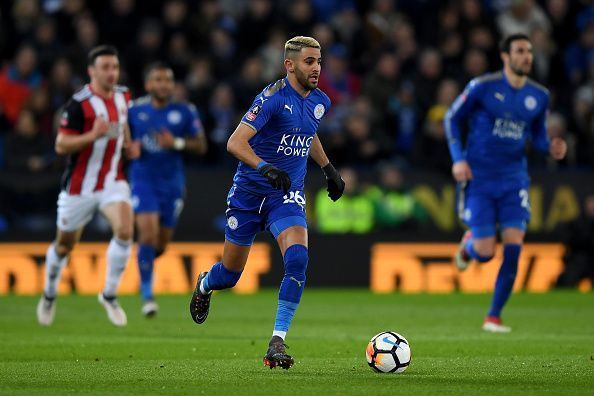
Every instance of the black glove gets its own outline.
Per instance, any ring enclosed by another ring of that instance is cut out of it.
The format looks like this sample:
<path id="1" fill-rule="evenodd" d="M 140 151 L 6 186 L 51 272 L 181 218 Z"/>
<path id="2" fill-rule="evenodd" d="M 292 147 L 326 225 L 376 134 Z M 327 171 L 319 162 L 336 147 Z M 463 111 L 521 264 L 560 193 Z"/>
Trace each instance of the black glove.
<path id="1" fill-rule="evenodd" d="M 345 183 L 338 172 L 331 163 L 330 163 L 322 168 L 327 180 L 327 187 L 328 195 L 333 201 L 337 201 L 342 195 L 345 187 Z"/>
<path id="2" fill-rule="evenodd" d="M 266 177 L 273 188 L 278 189 L 283 189 L 286 194 L 291 186 L 291 181 L 289 175 L 284 171 L 279 169 L 273 165 L 269 164 L 265 164 L 258 169 L 258 171 L 262 176 Z"/>

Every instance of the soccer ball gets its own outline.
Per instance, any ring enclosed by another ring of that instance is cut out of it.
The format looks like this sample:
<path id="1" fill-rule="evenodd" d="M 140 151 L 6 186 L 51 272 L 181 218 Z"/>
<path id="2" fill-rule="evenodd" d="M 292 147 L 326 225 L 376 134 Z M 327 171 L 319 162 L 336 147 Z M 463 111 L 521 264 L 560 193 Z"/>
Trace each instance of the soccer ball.
<path id="1" fill-rule="evenodd" d="M 411 351 L 408 341 L 401 335 L 395 332 L 382 332 L 374 336 L 367 345 L 366 352 L 366 358 L 369 365 L 372 369 L 378 372 L 391 373 L 400 373 L 406 370 L 410 364 L 411 356 Z"/>

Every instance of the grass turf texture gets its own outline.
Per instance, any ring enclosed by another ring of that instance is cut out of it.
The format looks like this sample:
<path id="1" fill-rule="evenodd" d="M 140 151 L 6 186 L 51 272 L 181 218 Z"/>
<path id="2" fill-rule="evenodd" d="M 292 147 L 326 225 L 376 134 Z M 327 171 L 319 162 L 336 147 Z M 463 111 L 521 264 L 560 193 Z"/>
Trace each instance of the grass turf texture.
<path id="1" fill-rule="evenodd" d="M 512 334 L 486 334 L 479 329 L 490 299 L 490 295 L 376 295 L 360 290 L 309 290 L 305 293 L 287 341 L 297 364 L 288 371 L 264 368 L 262 361 L 270 335 L 276 307 L 276 291 L 268 290 L 252 296 L 240 296 L 225 292 L 214 295 L 210 316 L 204 325 L 194 325 L 187 312 L 189 296 L 165 296 L 158 299 L 161 309 L 157 317 L 151 320 L 141 317 L 139 297 L 125 297 L 120 300 L 128 315 L 128 326 L 122 329 L 111 326 L 95 297 L 65 296 L 58 299 L 56 320 L 51 328 L 38 327 L 35 317 L 36 297 L 0 296 L 0 394 L 139 394 L 156 393 L 179 394 L 314 394 L 318 395 L 447 394 L 592 394 L 594 390 L 594 306 L 591 294 L 564 292 L 513 295 L 504 317 L 513 330 Z M 413 358 L 410 368 L 403 374 L 376 374 L 367 366 L 364 351 L 369 338 L 383 330 L 394 330 L 406 336 L 411 344 Z"/>

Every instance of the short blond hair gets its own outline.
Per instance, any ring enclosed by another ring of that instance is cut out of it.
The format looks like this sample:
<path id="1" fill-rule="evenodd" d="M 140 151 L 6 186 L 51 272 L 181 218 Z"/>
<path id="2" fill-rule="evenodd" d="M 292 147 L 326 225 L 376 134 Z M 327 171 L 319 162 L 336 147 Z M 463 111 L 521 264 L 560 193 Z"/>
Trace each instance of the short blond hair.
<path id="1" fill-rule="evenodd" d="M 299 52 L 303 48 L 314 48 L 321 49 L 319 42 L 315 39 L 311 37 L 303 36 L 296 36 L 286 41 L 284 55 L 286 59 L 290 52 Z"/>

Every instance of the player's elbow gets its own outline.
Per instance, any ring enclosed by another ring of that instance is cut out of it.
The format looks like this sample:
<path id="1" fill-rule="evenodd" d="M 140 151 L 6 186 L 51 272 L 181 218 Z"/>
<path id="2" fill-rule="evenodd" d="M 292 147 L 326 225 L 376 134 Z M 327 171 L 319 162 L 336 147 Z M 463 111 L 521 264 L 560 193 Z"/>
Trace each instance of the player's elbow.
<path id="1" fill-rule="evenodd" d="M 54 147 L 56 153 L 60 155 L 68 154 L 65 148 L 61 138 L 60 139 L 60 135 L 57 136 Z"/>
<path id="2" fill-rule="evenodd" d="M 236 150 L 237 146 L 237 141 L 235 137 L 234 139 L 234 135 L 231 135 L 227 142 L 226 148 L 227 150 L 230 154 L 234 154 Z"/>

